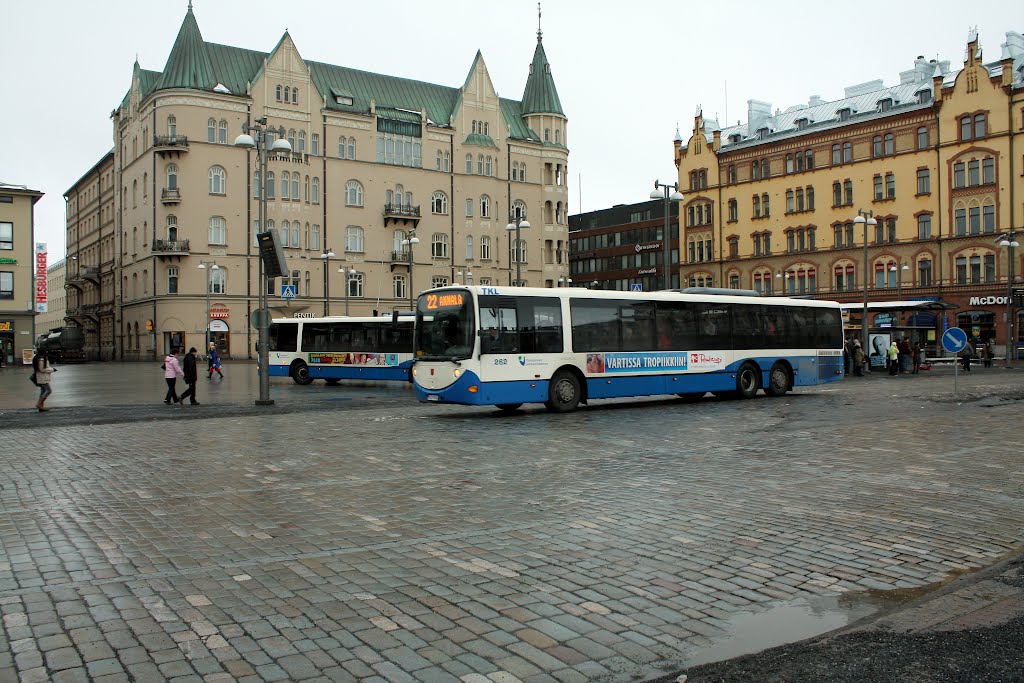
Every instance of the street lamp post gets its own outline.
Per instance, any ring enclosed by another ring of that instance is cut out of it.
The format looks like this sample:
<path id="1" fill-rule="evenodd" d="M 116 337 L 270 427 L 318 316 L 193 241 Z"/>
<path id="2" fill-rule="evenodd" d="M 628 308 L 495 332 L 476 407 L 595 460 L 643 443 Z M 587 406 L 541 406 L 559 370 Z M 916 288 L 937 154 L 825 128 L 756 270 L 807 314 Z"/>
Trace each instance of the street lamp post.
<path id="1" fill-rule="evenodd" d="M 206 270 L 206 327 L 205 331 L 206 335 L 205 346 L 208 348 L 210 342 L 213 341 L 211 329 L 210 306 L 210 298 L 212 286 L 212 271 L 221 269 L 215 261 L 207 261 L 203 260 L 197 267 L 197 269 Z"/>
<path id="2" fill-rule="evenodd" d="M 349 317 L 349 292 L 350 282 L 349 282 L 351 274 L 354 270 L 351 271 L 344 266 L 342 266 L 337 271 L 343 275 L 343 279 L 345 294 L 344 298 L 345 306 L 345 316 Z"/>
<path id="3" fill-rule="evenodd" d="M 456 278 L 462 278 L 462 284 L 468 286 L 472 284 L 473 274 L 470 269 L 465 271 L 458 271 L 456 274 Z"/>
<path id="4" fill-rule="evenodd" d="M 1007 327 L 1007 340 L 1005 368 L 1011 368 L 1016 351 L 1016 344 L 1014 310 L 1013 302 L 1015 270 L 1015 248 L 1020 245 L 1016 238 L 1016 228 L 1009 230 L 1006 236 L 999 241 L 999 246 L 1007 248 L 1008 252 L 1007 299 L 1006 309 Z"/>
<path id="5" fill-rule="evenodd" d="M 567 287 L 571 286 L 572 279 L 568 277 L 560 277 L 558 281 L 561 287 Z"/>
<path id="6" fill-rule="evenodd" d="M 511 222 L 506 225 L 507 231 L 515 233 L 515 247 L 512 251 L 516 259 L 516 286 L 522 286 L 521 271 L 521 266 L 522 258 L 520 232 L 521 229 L 529 229 L 531 225 L 520 213 L 516 212 L 511 215 Z"/>
<path id="7" fill-rule="evenodd" d="M 890 264 L 889 271 L 895 274 L 897 282 L 897 302 L 902 302 L 902 271 L 906 271 L 910 270 L 909 266 L 901 262 Z M 901 325 L 904 319 L 903 311 L 899 310 L 899 316 Z"/>
<path id="8" fill-rule="evenodd" d="M 655 189 L 650 194 L 650 199 L 664 198 L 664 232 L 663 236 L 664 242 L 665 280 L 664 289 L 671 289 L 671 272 L 672 268 L 671 259 L 670 209 L 670 202 L 673 201 L 678 203 L 683 201 L 684 197 L 679 191 L 678 183 L 663 184 L 656 180 L 654 184 Z M 679 244 L 682 245 L 682 239 Z"/>
<path id="9" fill-rule="evenodd" d="M 243 133 L 234 140 L 234 146 L 255 151 L 259 170 L 259 184 L 258 222 L 260 233 L 265 232 L 267 209 L 267 164 L 269 154 L 273 152 L 291 152 L 291 146 L 285 138 L 286 132 L 283 126 L 275 129 L 268 126 L 266 116 L 256 118 L 253 124 L 243 123 Z M 270 319 L 262 258 L 258 259 L 258 274 L 257 278 L 258 294 L 258 341 L 257 345 L 259 384 L 259 398 L 255 401 L 256 405 L 274 405 L 269 395 L 269 335 Z M 270 133 L 276 133 L 276 139 L 270 144 Z"/>
<path id="10" fill-rule="evenodd" d="M 324 303 L 324 317 L 328 317 L 330 304 L 329 283 L 328 271 L 329 269 L 329 260 L 335 256 L 335 252 L 327 249 L 326 243 L 324 247 L 325 251 L 320 256 L 323 261 L 324 290 L 325 294 Z M 347 309 L 347 287 L 346 289 L 346 307 Z M 349 313 L 346 309 L 346 316 Z"/>
<path id="11" fill-rule="evenodd" d="M 401 241 L 401 245 L 407 247 L 408 251 L 408 263 L 409 279 L 408 286 L 410 310 L 415 312 L 413 290 L 413 268 L 414 264 L 413 255 L 413 246 L 421 242 L 415 235 L 415 229 L 411 229 L 409 233 L 409 237 Z"/>
<path id="12" fill-rule="evenodd" d="M 863 225 L 863 259 L 864 281 L 862 318 L 862 348 L 866 354 L 869 348 L 868 343 L 869 326 L 868 323 L 868 286 L 869 282 L 868 263 L 868 227 L 877 225 L 877 220 L 873 218 L 873 210 L 866 211 L 858 209 L 858 215 L 852 222 Z"/>

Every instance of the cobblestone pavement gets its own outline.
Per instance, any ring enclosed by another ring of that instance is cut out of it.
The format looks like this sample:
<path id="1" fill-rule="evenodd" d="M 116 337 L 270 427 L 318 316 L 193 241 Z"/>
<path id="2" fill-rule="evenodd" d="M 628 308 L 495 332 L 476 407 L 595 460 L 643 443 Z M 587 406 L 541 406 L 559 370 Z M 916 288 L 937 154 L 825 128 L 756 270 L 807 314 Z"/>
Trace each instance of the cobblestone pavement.
<path id="1" fill-rule="evenodd" d="M 1021 372 L 992 369 L 961 378 L 959 400 L 953 400 L 951 371 L 913 377 L 874 377 L 804 390 L 783 399 L 603 402 L 564 416 L 533 409 L 503 417 L 490 410 L 418 404 L 402 390 L 274 386 L 280 404 L 269 410 L 231 402 L 200 410 L 137 404 L 132 413 L 103 408 L 141 403 L 134 384 L 94 396 L 89 373 L 136 371 L 113 364 L 79 371 L 85 402 L 43 415 L 5 401 L 28 382 L 18 374 L 0 375 L 4 475 L 0 479 L 0 680 L 195 681 L 321 680 L 510 682 L 644 680 L 682 669 L 726 642 L 743 651 L 743 620 L 801 605 L 808 618 L 788 617 L 769 629 L 778 643 L 816 634 L 884 607 L 888 590 L 930 587 L 1024 550 L 1024 467 L 1020 455 Z M 110 424 L 89 424 L 96 412 L 107 412 Z"/>

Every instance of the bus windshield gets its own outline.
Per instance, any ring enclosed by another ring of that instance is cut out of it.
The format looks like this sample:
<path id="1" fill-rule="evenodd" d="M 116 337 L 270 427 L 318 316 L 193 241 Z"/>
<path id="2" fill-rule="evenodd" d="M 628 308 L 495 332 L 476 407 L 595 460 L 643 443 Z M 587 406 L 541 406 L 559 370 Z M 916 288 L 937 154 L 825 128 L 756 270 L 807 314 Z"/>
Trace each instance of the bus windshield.
<path id="1" fill-rule="evenodd" d="M 445 290 L 422 293 L 418 300 L 415 333 L 415 360 L 460 360 L 472 357 L 476 334 L 476 325 L 473 309 L 473 298 L 468 290 Z"/>

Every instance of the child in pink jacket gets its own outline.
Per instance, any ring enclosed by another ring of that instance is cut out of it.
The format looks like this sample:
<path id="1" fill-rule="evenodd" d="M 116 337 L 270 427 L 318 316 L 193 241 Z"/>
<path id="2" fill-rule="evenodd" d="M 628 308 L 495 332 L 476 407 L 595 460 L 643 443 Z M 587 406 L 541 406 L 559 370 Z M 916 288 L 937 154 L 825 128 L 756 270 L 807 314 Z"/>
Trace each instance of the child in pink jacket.
<path id="1" fill-rule="evenodd" d="M 177 405 L 180 401 L 179 397 L 176 392 L 176 383 L 177 377 L 183 377 L 183 372 L 176 355 L 177 351 L 177 347 L 172 347 L 170 353 L 165 357 L 163 365 L 164 373 L 164 377 L 168 387 L 168 390 L 165 396 L 164 403 L 169 405 L 172 401 Z"/>

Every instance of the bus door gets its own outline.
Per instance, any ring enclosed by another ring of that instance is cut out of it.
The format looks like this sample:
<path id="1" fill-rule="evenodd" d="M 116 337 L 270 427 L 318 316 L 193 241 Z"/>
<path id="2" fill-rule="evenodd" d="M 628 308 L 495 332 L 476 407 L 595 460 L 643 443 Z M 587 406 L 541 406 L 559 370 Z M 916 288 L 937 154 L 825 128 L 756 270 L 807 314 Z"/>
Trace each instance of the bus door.
<path id="1" fill-rule="evenodd" d="M 494 354 L 515 353 L 518 349 L 518 318 L 516 308 L 516 300 L 511 297 L 484 296 L 480 298 L 480 320 L 481 354 Z"/>

